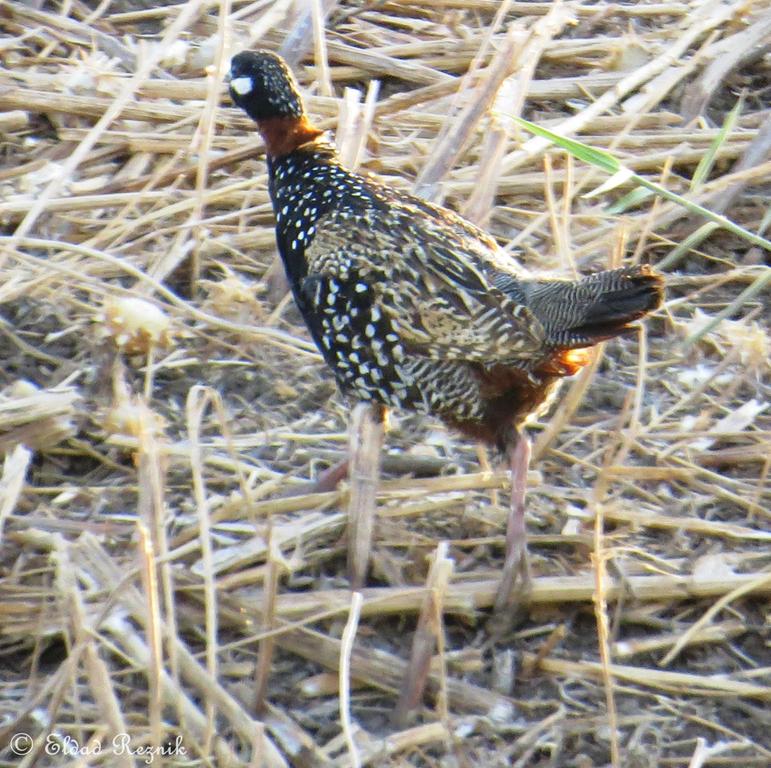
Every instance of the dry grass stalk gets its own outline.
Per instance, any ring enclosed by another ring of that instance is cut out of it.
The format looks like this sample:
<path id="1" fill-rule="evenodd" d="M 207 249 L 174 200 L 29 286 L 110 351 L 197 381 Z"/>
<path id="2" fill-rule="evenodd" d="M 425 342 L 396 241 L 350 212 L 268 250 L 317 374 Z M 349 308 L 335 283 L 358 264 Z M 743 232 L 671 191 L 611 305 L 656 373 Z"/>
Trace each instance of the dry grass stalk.
<path id="1" fill-rule="evenodd" d="M 665 634 L 638 641 L 618 641 L 613 644 L 612 651 L 615 658 L 625 658 L 636 655 L 648 654 L 657 651 L 670 648 L 677 644 L 681 649 L 694 644 L 709 643 L 723 643 L 735 637 L 742 635 L 746 630 L 745 625 L 738 621 L 727 621 L 714 625 L 701 627 L 695 631 L 691 627 L 686 642 L 682 643 L 682 635 L 678 633 Z"/>
<path id="2" fill-rule="evenodd" d="M 765 60 L 750 49 L 769 24 L 763 0 L 692 4 L 655 2 L 608 6 L 463 0 L 316 3 L 206 0 L 148 7 L 132 0 L 33 6 L 11 0 L 0 17 L 0 243 L 1 447 L 6 457 L 0 488 L 0 650 L 6 662 L 0 684 L 1 744 L 22 730 L 35 739 L 28 762 L 44 762 L 46 737 L 71 735 L 90 745 L 126 729 L 136 746 L 180 737 L 193 759 L 235 765 L 351 764 L 339 726 L 339 684 L 321 684 L 320 669 L 340 674 L 342 646 L 337 638 L 351 601 L 345 577 L 345 492 L 311 493 L 309 483 L 345 453 L 347 413 L 289 301 L 274 301 L 269 267 L 275 255 L 263 149 L 249 120 L 230 107 L 218 77 L 232 49 L 259 46 L 291 52 L 312 113 L 338 139 L 348 159 L 408 190 L 448 136 L 467 145 L 455 161 L 440 160 L 443 198 L 484 225 L 529 267 L 582 270 L 638 257 L 671 271 L 667 307 L 642 336 L 614 341 L 539 424 L 528 506 L 534 574 L 529 615 L 492 656 L 509 656 L 516 700 L 495 690 L 483 618 L 495 595 L 503 541 L 496 491 L 508 487 L 505 472 L 480 472 L 474 448 L 428 421 L 396 413 L 377 497 L 379 520 L 371 550 L 378 586 L 366 587 L 350 659 L 348 712 L 362 765 L 438 765 L 451 759 L 493 766 L 611 761 L 605 701 L 612 691 L 620 763 L 766 765 L 761 703 L 768 695 L 760 629 L 769 595 L 767 561 L 771 419 L 768 409 L 767 267 L 746 244 L 692 220 L 669 202 L 627 207 L 622 222 L 605 207 L 628 189 L 596 193 L 606 178 L 537 142 L 510 133 L 504 116 L 485 115 L 486 83 L 516 64 L 495 105 L 614 152 L 633 170 L 715 207 L 756 233 L 767 225 L 763 182 L 769 177 Z M 440 539 L 458 566 L 442 597 L 441 633 L 441 668 L 428 671 L 428 691 L 442 721 L 394 733 L 381 717 L 396 704 L 409 659 L 403 640 L 428 602 L 426 560 Z M 117 398 L 108 379 L 118 351 L 94 319 L 105 296 L 149 302 L 167 316 L 174 345 L 120 351 Z M 588 566 L 595 500 L 602 500 L 607 573 L 600 589 Z M 691 182 L 741 91 L 744 105 L 700 186 Z M 527 53 L 506 61 L 507 32 L 516 23 L 528 36 Z M 265 709 L 253 718 L 256 647 Z M 590 603 L 601 597 L 605 641 L 592 624 Z M 190 255 L 199 261 L 203 280 L 188 294 Z M 221 408 L 205 419 L 200 384 Z M 115 765 L 119 756 L 107 750 L 89 764 Z M 345 87 L 368 93 L 363 103 L 345 100 Z M 194 397 L 193 429 L 182 404 Z M 549 27 L 569 12 L 576 22 Z"/>
<path id="3" fill-rule="evenodd" d="M 683 118 L 686 123 L 703 113 L 711 97 L 727 74 L 738 66 L 742 60 L 757 58 L 760 44 L 771 32 L 771 13 L 766 13 L 755 20 L 750 27 L 723 38 L 711 46 L 711 61 L 704 69 L 696 81 L 689 85 L 682 103 Z"/>
<path id="4" fill-rule="evenodd" d="M 443 629 L 442 625 L 443 601 L 452 572 L 454 563 L 447 555 L 447 542 L 439 542 L 428 575 L 425 598 L 421 607 L 413 640 L 409 664 L 401 685 L 399 697 L 394 713 L 393 719 L 396 726 L 405 727 L 410 711 L 417 706 L 424 691 L 434 649 L 439 648 L 439 658 L 443 661 Z M 439 698 L 445 720 L 447 703 L 446 693 Z M 447 673 L 443 662 L 441 668 L 443 681 Z"/>
<path id="5" fill-rule="evenodd" d="M 724 676 L 698 675 L 672 672 L 655 669 L 612 664 L 608 670 L 615 679 L 643 687 L 678 693 L 695 695 L 757 698 L 766 701 L 771 695 L 771 687 L 730 679 Z M 604 672 L 601 664 L 592 662 L 574 662 L 552 659 L 545 659 L 540 662 L 540 669 L 581 677 L 586 676 L 604 676 Z"/>
<path id="6" fill-rule="evenodd" d="M 389 734 L 387 738 L 380 740 L 373 740 L 366 750 L 362 750 L 362 765 L 378 765 L 390 756 L 395 756 L 425 747 L 446 742 L 451 736 L 446 727 L 443 723 L 429 723 Z"/>
<path id="7" fill-rule="evenodd" d="M 642 576 L 628 576 L 623 580 L 612 580 L 606 585 L 605 596 L 610 603 L 628 594 L 641 601 L 681 600 L 691 597 L 713 598 L 724 595 L 734 589 L 754 583 L 755 595 L 762 596 L 771 594 L 771 590 L 764 582 L 758 583 L 758 574 L 721 574 L 713 578 L 703 574 L 695 574 L 691 577 L 666 575 Z M 534 578 L 528 600 L 529 605 L 554 605 L 591 602 L 595 592 L 594 576 L 588 574 L 582 576 Z M 424 588 L 370 588 L 363 590 L 364 600 L 362 611 L 364 616 L 384 616 L 403 613 L 417 613 L 424 597 Z M 312 618 L 323 610 L 324 615 L 338 615 L 343 612 L 347 597 L 346 590 L 324 590 L 307 597 L 291 594 L 279 599 L 278 614 L 286 619 Z M 489 608 L 492 604 L 496 583 L 495 577 L 485 580 L 461 582 L 449 586 L 444 600 L 445 612 L 471 616 L 476 610 Z"/>
<path id="8" fill-rule="evenodd" d="M 17 380 L 0 393 L 0 450 L 11 451 L 18 445 L 23 444 L 33 448 L 56 445 L 74 434 L 75 430 L 73 419 L 77 412 L 77 405 L 80 395 L 76 389 L 66 388 L 41 390 L 26 380 Z"/>
<path id="9" fill-rule="evenodd" d="M 668 666 L 673 660 L 693 639 L 723 608 L 754 589 L 756 585 L 762 587 L 766 584 L 771 583 L 771 574 L 761 574 L 756 580 L 733 590 L 716 601 L 705 613 L 702 617 L 688 628 L 660 662 L 660 666 Z"/>
<path id="10" fill-rule="evenodd" d="M 213 679 L 177 636 L 173 640 L 179 663 L 180 675 L 185 682 L 194 686 L 200 696 L 208 693 L 213 699 L 219 712 L 247 744 L 256 745 L 266 755 L 267 765 L 284 765 L 284 762 L 264 735 L 261 725 L 250 718 L 240 703 L 227 693 L 218 681 Z M 139 591 L 125 586 L 125 578 L 108 554 L 94 538 L 84 534 L 78 543 L 77 549 L 85 574 L 117 597 L 117 604 L 126 609 L 134 620 L 144 625 L 148 618 Z M 162 672 L 160 678 L 160 689 L 166 703 L 180 705 L 183 718 L 201 742 L 207 737 L 208 725 L 205 717 L 173 679 Z M 150 658 L 150 650 L 131 624 L 117 615 L 105 621 L 104 626 L 118 646 L 125 649 L 141 668 L 145 668 Z M 224 750 L 234 760 L 233 752 L 222 741 L 216 740 L 214 744 L 215 753 Z"/>
<path id="11" fill-rule="evenodd" d="M 347 745 L 352 768 L 359 768 L 362 764 L 355 742 L 350 710 L 350 662 L 355 638 L 360 616 L 360 609 L 362 601 L 361 592 L 352 592 L 350 610 L 346 624 L 341 637 L 340 646 L 339 685 L 340 718 L 344 737 Z"/>
<path id="12" fill-rule="evenodd" d="M 610 736 L 610 757 L 614 768 L 620 768 L 621 761 L 618 728 L 618 716 L 614 689 L 615 683 L 611 667 L 607 590 L 608 586 L 607 562 L 610 557 L 605 544 L 604 498 L 607 492 L 607 480 L 602 472 L 593 494 L 590 509 L 594 520 L 592 561 L 595 580 L 595 590 L 592 598 L 598 638 L 598 645 Z"/>
<path id="13" fill-rule="evenodd" d="M 200 387 L 193 387 L 188 394 L 186 407 L 187 415 L 187 427 L 190 445 L 191 476 L 199 523 L 199 536 L 202 557 L 205 604 L 206 661 L 207 671 L 211 677 L 216 679 L 218 670 L 217 661 L 218 652 L 217 595 L 214 579 L 210 518 L 200 450 L 200 430 L 202 417 L 210 400 L 217 403 L 218 399 L 217 395 Z M 214 703 L 208 695 L 206 701 L 206 719 L 208 724 L 205 743 L 209 745 L 215 732 L 214 721 Z"/>
<path id="14" fill-rule="evenodd" d="M 6 520 L 12 512 L 17 503 L 22 490 L 32 453 L 21 444 L 17 444 L 5 457 L 2 474 L 0 478 L 0 540 L 1 540 Z"/>
<path id="15" fill-rule="evenodd" d="M 274 660 L 275 638 L 273 631 L 276 627 L 276 606 L 280 577 L 283 563 L 278 552 L 273 535 L 273 529 L 269 522 L 266 540 L 268 547 L 268 557 L 266 571 L 263 582 L 263 602 L 262 607 L 263 631 L 264 635 L 259 644 L 259 651 L 255 676 L 255 711 L 260 714 L 265 710 L 267 702 L 267 696 L 272 664 Z"/>
<path id="16" fill-rule="evenodd" d="M 23 110 L 13 110 L 0 113 L 0 133 L 10 133 L 22 130 L 27 128 L 29 124 L 29 113 Z"/>
<path id="17" fill-rule="evenodd" d="M 739 11 L 739 3 L 733 3 L 718 8 L 713 4 L 695 9 L 692 13 L 684 32 L 677 41 L 667 47 L 666 52 L 649 63 L 628 75 L 578 114 L 562 122 L 555 130 L 563 135 L 569 135 L 585 126 L 588 121 L 606 111 L 619 102 L 622 97 L 639 88 L 681 56 L 700 36 L 736 15 Z M 549 146 L 546 140 L 537 137 L 528 140 L 520 149 L 511 154 L 504 163 L 504 169 L 508 172 L 515 170 L 528 158 L 545 150 Z"/>
<path id="18" fill-rule="evenodd" d="M 349 465 L 350 488 L 348 503 L 348 568 L 351 587 L 356 590 L 363 586 L 369 566 L 375 515 L 377 507 L 377 493 L 380 476 L 380 458 L 385 429 L 380 409 L 361 402 L 353 409 L 350 420 Z"/>

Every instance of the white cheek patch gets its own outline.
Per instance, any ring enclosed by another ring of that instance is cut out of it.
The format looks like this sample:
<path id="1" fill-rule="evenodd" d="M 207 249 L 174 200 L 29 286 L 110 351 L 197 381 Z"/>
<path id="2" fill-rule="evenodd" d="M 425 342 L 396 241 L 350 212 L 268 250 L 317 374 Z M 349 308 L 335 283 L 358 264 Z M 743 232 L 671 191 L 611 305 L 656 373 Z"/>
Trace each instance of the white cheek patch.
<path id="1" fill-rule="evenodd" d="M 237 94 L 241 96 L 245 96 L 251 92 L 253 87 L 252 80 L 250 77 L 240 77 L 230 80 L 230 88 Z"/>

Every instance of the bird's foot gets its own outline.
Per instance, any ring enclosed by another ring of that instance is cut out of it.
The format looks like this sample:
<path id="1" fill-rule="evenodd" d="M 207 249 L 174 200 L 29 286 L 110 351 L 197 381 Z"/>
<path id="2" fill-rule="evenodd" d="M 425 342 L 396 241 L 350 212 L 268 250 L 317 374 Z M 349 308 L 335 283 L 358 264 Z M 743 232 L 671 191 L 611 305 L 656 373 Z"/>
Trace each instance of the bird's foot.
<path id="1" fill-rule="evenodd" d="M 532 583 L 527 546 L 524 540 L 509 551 L 507 551 L 494 602 L 494 614 L 503 619 L 508 619 L 528 594 Z"/>

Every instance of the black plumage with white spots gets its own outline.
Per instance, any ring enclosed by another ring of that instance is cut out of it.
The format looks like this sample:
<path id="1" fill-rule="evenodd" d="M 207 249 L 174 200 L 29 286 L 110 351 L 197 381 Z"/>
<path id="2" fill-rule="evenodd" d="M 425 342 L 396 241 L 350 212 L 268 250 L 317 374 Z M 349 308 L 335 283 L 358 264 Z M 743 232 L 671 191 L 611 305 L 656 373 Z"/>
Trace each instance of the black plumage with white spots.
<path id="1" fill-rule="evenodd" d="M 333 148 L 307 118 L 294 78 L 280 58 L 270 52 L 245 52 L 234 57 L 231 67 L 231 96 L 257 123 L 267 147 L 270 193 L 276 217 L 276 238 L 294 297 L 314 339 L 343 390 L 358 399 L 433 414 L 467 434 L 506 450 L 524 422 L 547 405 L 562 377 L 574 373 L 587 360 L 577 351 L 624 332 L 630 323 L 658 307 L 662 297 L 662 279 L 645 266 L 601 272 L 574 282 L 533 276 L 517 265 L 489 236 L 454 213 L 342 168 Z"/>

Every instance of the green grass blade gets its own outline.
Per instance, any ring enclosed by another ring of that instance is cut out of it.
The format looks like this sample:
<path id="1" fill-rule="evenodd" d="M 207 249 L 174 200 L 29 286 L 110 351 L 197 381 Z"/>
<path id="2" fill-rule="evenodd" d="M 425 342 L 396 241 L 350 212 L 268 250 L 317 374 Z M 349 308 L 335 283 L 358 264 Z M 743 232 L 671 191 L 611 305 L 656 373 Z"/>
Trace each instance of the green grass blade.
<path id="1" fill-rule="evenodd" d="M 735 106 L 727 115 L 720 130 L 711 143 L 706 152 L 699 162 L 692 178 L 690 185 L 690 190 L 694 191 L 702 185 L 708 176 L 714 164 L 718 151 L 724 143 L 735 126 L 742 109 L 744 99 L 742 94 Z"/>
<path id="2" fill-rule="evenodd" d="M 533 134 L 547 139 L 556 145 L 564 149 L 577 158 L 602 169 L 609 173 L 614 174 L 623 168 L 621 163 L 611 154 L 603 150 L 596 149 L 576 140 L 559 135 L 520 117 L 513 117 L 514 121 Z"/>
<path id="3" fill-rule="evenodd" d="M 716 213 L 637 174 L 623 166 L 620 161 L 608 152 L 590 147 L 576 140 L 561 136 L 521 118 L 513 117 L 516 123 L 532 133 L 547 139 L 580 160 L 613 174 L 624 171 L 628 172 L 630 180 L 664 198 L 680 205 L 690 212 L 697 214 L 708 220 L 754 244 L 771 251 L 771 241 L 753 233 L 720 214 Z"/>
<path id="4" fill-rule="evenodd" d="M 738 235 L 746 240 L 767 250 L 771 251 L 771 241 L 753 233 L 737 224 L 721 214 L 716 213 L 663 187 L 640 176 L 635 175 L 634 180 L 639 184 L 655 192 L 666 199 L 677 203 L 685 208 L 690 212 L 697 214 L 721 227 Z"/>
<path id="5" fill-rule="evenodd" d="M 685 239 L 678 244 L 664 259 L 657 263 L 657 268 L 664 270 L 674 268 L 689 251 L 698 247 L 700 243 L 710 235 L 715 230 L 720 228 L 718 224 L 710 221 L 705 223 L 693 232 Z"/>
<path id="6" fill-rule="evenodd" d="M 612 215 L 620 215 L 629 209 L 637 206 L 649 198 L 653 195 L 653 191 L 638 186 L 631 190 L 616 201 L 606 207 L 606 211 Z"/>
<path id="7" fill-rule="evenodd" d="M 733 314 L 748 301 L 766 289 L 771 283 L 771 267 L 767 267 L 763 271 L 745 290 L 740 293 L 732 303 L 714 316 L 706 325 L 684 340 L 681 349 L 686 350 L 710 332 L 725 319 Z"/>
<path id="8" fill-rule="evenodd" d="M 590 198 L 595 197 L 626 183 L 634 175 L 632 171 L 622 166 L 621 170 L 614 174 L 598 187 L 583 195 L 584 198 Z"/>
<path id="9" fill-rule="evenodd" d="M 766 211 L 762 220 L 758 232 L 762 235 L 767 229 L 771 224 L 771 206 Z"/>

